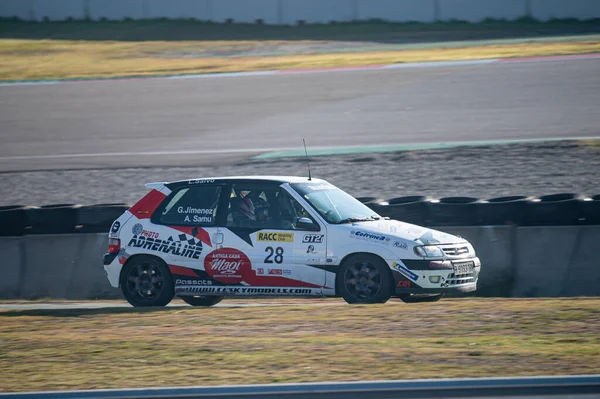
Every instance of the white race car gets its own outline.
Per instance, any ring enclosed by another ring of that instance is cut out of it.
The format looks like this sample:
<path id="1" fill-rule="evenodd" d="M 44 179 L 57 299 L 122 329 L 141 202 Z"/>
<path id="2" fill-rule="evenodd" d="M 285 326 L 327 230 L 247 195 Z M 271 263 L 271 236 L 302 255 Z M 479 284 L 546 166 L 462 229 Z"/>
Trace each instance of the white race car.
<path id="1" fill-rule="evenodd" d="M 481 264 L 472 246 L 462 238 L 426 228 L 382 217 L 353 197 L 324 180 L 304 177 L 273 177 L 251 176 L 197 179 L 145 185 L 152 190 L 114 222 L 109 233 L 109 249 L 104 258 L 104 266 L 111 286 L 121 288 L 126 299 L 134 306 L 165 306 L 177 295 L 193 306 L 212 306 L 228 296 L 341 296 L 349 303 L 383 303 L 393 296 L 407 302 L 430 302 L 438 300 L 448 291 L 475 291 Z"/>

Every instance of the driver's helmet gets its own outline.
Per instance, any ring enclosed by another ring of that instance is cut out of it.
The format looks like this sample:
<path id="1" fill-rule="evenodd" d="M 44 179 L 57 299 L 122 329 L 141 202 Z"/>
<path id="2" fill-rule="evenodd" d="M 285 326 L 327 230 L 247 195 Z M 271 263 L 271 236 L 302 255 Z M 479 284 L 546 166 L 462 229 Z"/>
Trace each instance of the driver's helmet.
<path id="1" fill-rule="evenodd" d="M 268 220 L 269 214 L 268 210 L 269 206 L 267 202 L 261 198 L 257 196 L 249 195 L 245 197 L 240 199 L 238 206 L 239 212 L 249 220 L 259 222 L 264 222 Z"/>

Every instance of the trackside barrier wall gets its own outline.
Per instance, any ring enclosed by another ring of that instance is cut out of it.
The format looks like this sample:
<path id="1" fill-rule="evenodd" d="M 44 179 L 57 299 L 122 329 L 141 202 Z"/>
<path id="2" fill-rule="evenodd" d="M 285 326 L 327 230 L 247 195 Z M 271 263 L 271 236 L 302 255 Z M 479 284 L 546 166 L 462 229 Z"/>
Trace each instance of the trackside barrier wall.
<path id="1" fill-rule="evenodd" d="M 462 236 L 473 244 L 483 264 L 476 296 L 523 297 L 600 296 L 600 263 L 597 256 L 597 246 L 600 241 L 600 226 L 521 227 L 503 226 L 490 226 L 464 227 L 445 227 L 440 230 Z M 33 235 L 18 237 L 0 237 L 0 274 L 0 299 L 31 299 L 45 297 L 71 299 L 121 298 L 119 290 L 112 288 L 107 281 L 102 264 L 102 257 L 107 247 L 107 235 L 103 233 L 95 234 Z"/>
<path id="2" fill-rule="evenodd" d="M 0 277 L 0 298 L 8 299 L 9 298 L 20 298 L 21 277 L 21 273 L 24 269 L 22 256 L 23 250 L 22 245 L 23 245 L 21 237 L 2 237 L 0 240 Z"/>
<path id="3" fill-rule="evenodd" d="M 119 298 L 121 292 L 109 286 L 102 264 L 102 257 L 107 248 L 107 233 L 95 234 L 69 234 L 31 235 L 19 237 L 0 237 L 0 272 L 2 276 L 0 280 L 0 299 L 17 299 L 53 298 L 74 299 Z"/>
<path id="4" fill-rule="evenodd" d="M 110 20 L 167 18 L 176 19 L 194 19 L 206 21 L 222 22 L 230 19 L 236 22 L 252 23 L 260 19 L 267 24 L 295 24 L 301 20 L 307 23 L 327 23 L 331 21 L 342 22 L 361 20 L 380 19 L 392 22 L 429 22 L 458 20 L 472 22 L 479 22 L 489 18 L 496 19 L 514 20 L 521 17 L 528 17 L 545 21 L 550 19 L 573 18 L 582 20 L 600 18 L 600 1 L 596 0 L 168 0 L 0 0 L 0 17 L 10 18 L 15 17 L 24 20 L 60 20 L 88 18 L 94 20 L 105 19 Z"/>
<path id="5" fill-rule="evenodd" d="M 518 265 L 518 260 L 516 257 L 515 228 L 507 226 L 483 226 L 481 227 L 450 227 L 438 228 L 441 230 L 464 238 L 470 242 L 474 247 L 478 256 L 482 262 L 482 272 L 479 277 L 477 295 L 500 297 L 511 297 L 513 289 L 515 270 Z"/>

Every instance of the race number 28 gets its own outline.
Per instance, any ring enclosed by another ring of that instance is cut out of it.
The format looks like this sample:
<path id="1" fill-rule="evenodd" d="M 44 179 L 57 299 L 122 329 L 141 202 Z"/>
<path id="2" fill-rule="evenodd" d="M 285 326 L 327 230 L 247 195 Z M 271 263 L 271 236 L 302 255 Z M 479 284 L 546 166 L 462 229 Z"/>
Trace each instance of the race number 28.
<path id="1" fill-rule="evenodd" d="M 284 251 L 282 247 L 278 247 L 274 249 L 274 248 L 269 246 L 265 248 L 265 252 L 267 252 L 268 253 L 264 261 L 266 263 L 271 263 L 276 262 L 274 263 L 281 264 L 283 261 L 283 257 Z"/>

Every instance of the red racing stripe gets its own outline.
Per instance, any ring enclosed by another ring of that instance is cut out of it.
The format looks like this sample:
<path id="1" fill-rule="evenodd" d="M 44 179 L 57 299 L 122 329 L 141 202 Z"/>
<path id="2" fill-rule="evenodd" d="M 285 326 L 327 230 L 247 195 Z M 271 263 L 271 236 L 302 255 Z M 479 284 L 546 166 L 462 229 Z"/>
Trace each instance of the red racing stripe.
<path id="1" fill-rule="evenodd" d="M 296 287 L 317 288 L 321 288 L 321 285 L 313 284 L 289 278 L 274 276 L 262 276 L 256 275 L 254 269 L 249 273 L 244 273 L 243 277 L 243 281 L 247 283 L 251 286 L 280 287 Z"/>
<path id="2" fill-rule="evenodd" d="M 139 201 L 130 208 L 129 211 L 130 212 L 139 219 L 146 219 L 150 218 L 152 214 L 160 204 L 166 197 L 163 193 L 153 189 L 152 191 L 151 191 Z"/>
<path id="3" fill-rule="evenodd" d="M 199 277 L 192 269 L 175 265 L 169 265 L 169 268 L 172 274 L 182 275 L 192 277 L 198 278 Z"/>

